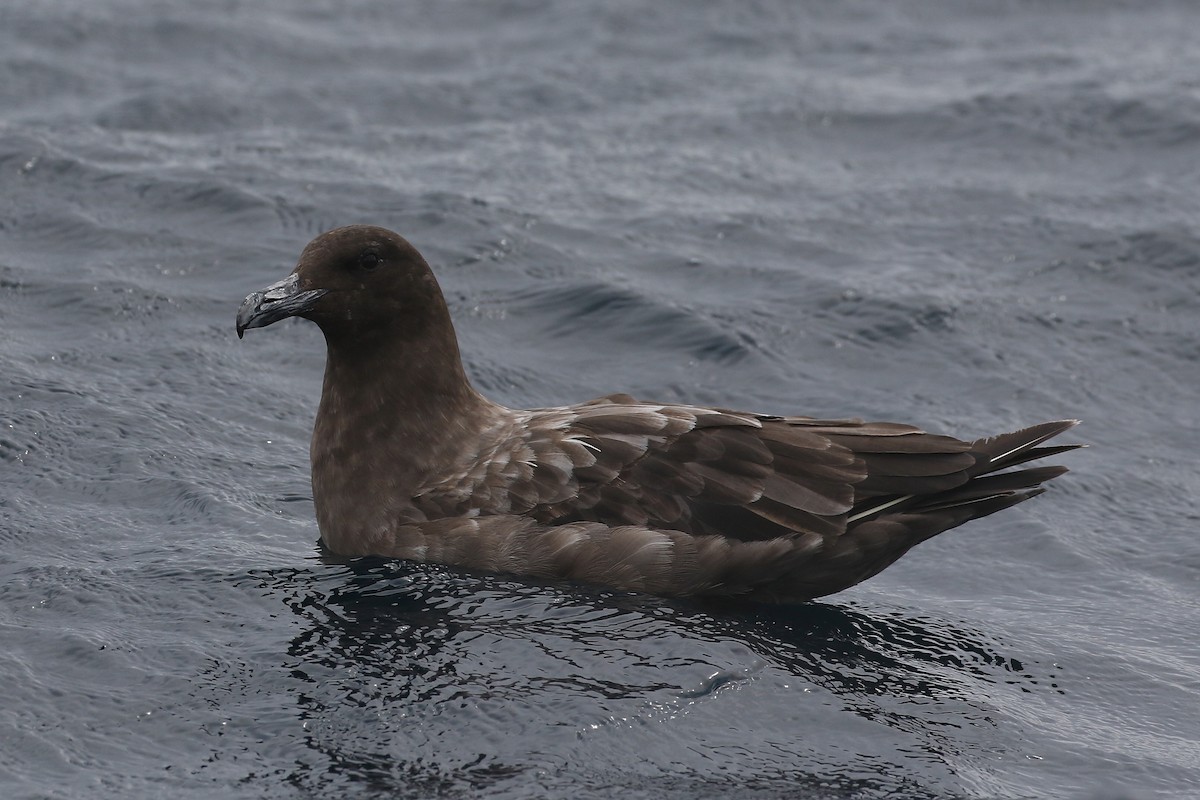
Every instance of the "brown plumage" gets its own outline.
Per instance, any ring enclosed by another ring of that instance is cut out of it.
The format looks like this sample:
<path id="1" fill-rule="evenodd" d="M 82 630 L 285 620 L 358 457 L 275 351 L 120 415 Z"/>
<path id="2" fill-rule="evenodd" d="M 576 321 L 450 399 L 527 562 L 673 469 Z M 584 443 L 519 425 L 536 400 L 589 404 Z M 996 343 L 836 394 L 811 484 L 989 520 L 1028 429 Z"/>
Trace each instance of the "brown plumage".
<path id="1" fill-rule="evenodd" d="M 315 321 L 325 334 L 329 355 L 311 447 L 314 499 L 322 540 L 336 554 L 395 557 L 541 578 L 568 579 L 666 595 L 730 595 L 789 603 L 838 592 L 881 571 L 915 545 L 943 531 L 1040 494 L 1040 484 L 1067 471 L 1063 467 L 1009 468 L 1074 447 L 1039 445 L 1077 423 L 1063 420 L 972 442 L 929 434 L 909 425 L 769 415 L 644 402 L 619 394 L 572 406 L 516 411 L 489 401 L 472 388 L 463 370 L 452 322 L 436 280 L 422 256 L 403 238 L 380 227 L 352 226 L 325 233 L 307 246 L 289 277 L 246 298 L 237 316 L 238 333 L 294 315 Z"/>

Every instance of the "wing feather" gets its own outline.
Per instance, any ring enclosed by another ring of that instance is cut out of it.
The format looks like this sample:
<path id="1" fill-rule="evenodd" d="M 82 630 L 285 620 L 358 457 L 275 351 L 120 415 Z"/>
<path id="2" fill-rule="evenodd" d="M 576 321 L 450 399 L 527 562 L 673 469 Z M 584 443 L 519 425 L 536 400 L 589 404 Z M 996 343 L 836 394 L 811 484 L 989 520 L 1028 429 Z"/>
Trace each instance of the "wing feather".
<path id="1" fill-rule="evenodd" d="M 499 565 L 526 559 L 522 573 L 561 576 L 660 593 L 742 593 L 761 599 L 802 599 L 837 591 L 879 571 L 916 543 L 961 522 L 1011 505 L 1037 493 L 1039 484 L 1063 472 L 1055 467 L 1000 471 L 1071 447 L 1037 446 L 1073 423 L 1051 423 L 970 443 L 903 424 L 756 415 L 687 406 L 640 403 L 626 396 L 614 396 L 575 406 L 512 413 L 507 424 L 495 423 L 482 449 L 455 472 L 423 488 L 414 500 L 429 520 L 457 515 L 462 519 L 443 536 L 424 536 L 428 559 L 447 563 Z M 488 523 L 495 515 L 510 522 Z"/>

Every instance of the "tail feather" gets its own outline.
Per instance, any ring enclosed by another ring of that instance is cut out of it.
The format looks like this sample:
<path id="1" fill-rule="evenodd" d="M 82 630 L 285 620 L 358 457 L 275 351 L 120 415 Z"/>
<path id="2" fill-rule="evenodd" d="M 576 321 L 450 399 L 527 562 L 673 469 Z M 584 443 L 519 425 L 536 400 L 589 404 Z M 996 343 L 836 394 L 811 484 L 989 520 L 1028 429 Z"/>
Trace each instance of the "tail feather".
<path id="1" fill-rule="evenodd" d="M 917 544 L 968 521 L 1006 509 L 1044 492 L 1042 484 L 1069 471 L 1063 466 L 1043 466 L 1012 470 L 1015 466 L 1075 449 L 1081 445 L 1038 446 L 1078 424 L 1074 419 L 1042 424 L 973 442 L 967 451 L 976 458 L 975 465 L 959 473 L 959 485 L 941 490 L 933 478 L 928 478 L 931 491 L 868 497 L 856 505 L 848 515 L 845 533 L 805 559 L 783 579 L 761 589 L 758 594 L 773 599 L 799 599 L 837 592 L 881 571 Z"/>
<path id="2" fill-rule="evenodd" d="M 977 440 L 971 445 L 971 452 L 980 458 L 982 468 L 978 474 L 991 472 L 1021 463 L 1037 456 L 1026 456 L 1028 452 L 1044 442 L 1079 424 L 1079 420 L 1060 420 L 1031 426 L 1017 431 Z"/>
<path id="3" fill-rule="evenodd" d="M 1002 466 L 992 468 L 979 473 L 986 474 L 1022 464 L 1031 461 L 1050 457 L 1073 450 L 1087 447 L 1079 443 L 1053 446 L 1032 448 L 1005 460 Z"/>
<path id="4" fill-rule="evenodd" d="M 999 495 L 1010 495 L 1018 492 L 1037 488 L 1043 483 L 1059 476 L 1068 471 L 1064 466 L 1044 466 L 1009 472 L 985 475 L 974 479 L 956 489 L 933 495 L 909 507 L 910 511 L 925 511 L 961 505 L 965 503 L 980 501 Z"/>

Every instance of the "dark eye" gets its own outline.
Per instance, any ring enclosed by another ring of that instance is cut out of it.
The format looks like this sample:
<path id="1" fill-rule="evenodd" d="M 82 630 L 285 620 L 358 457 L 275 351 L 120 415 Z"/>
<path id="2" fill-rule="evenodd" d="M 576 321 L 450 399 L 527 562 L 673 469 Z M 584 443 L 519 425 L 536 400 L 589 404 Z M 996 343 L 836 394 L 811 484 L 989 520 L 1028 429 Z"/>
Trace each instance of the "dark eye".
<path id="1" fill-rule="evenodd" d="M 375 252 L 371 251 L 366 251 L 361 253 L 358 259 L 358 267 L 365 271 L 372 271 L 378 267 L 381 262 L 379 255 Z"/>

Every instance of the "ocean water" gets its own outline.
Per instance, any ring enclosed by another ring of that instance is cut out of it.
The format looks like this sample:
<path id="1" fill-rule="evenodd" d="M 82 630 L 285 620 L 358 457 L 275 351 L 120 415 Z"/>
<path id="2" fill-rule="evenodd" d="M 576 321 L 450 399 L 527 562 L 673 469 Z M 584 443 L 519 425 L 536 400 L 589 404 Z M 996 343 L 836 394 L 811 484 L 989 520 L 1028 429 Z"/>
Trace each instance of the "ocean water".
<path id="1" fill-rule="evenodd" d="M 495 797 L 500 798 L 1186 798 L 1200 796 L 1200 76 L 1200 7 L 1190 3 L 1064 2 L 382 2 L 56 0 L 0 6 L 0 797 L 13 798 Z M 283 276 L 312 235 L 354 221 L 388 226 L 408 236 L 434 264 L 454 313 L 469 372 L 482 391 L 510 405 L 552 405 L 614 392 L 771 412 L 892 419 L 970 437 L 1053 418 L 1082 417 L 1071 468 L 1042 498 L 929 541 L 876 579 L 823 601 L 790 608 L 731 608 L 418 566 L 321 558 L 308 481 L 307 447 L 325 353 L 316 327 L 293 320 L 237 340 L 232 320 L 242 296 Z"/>

